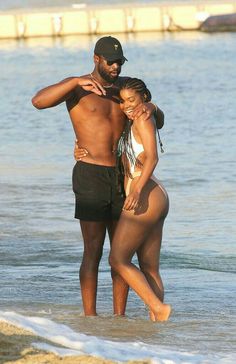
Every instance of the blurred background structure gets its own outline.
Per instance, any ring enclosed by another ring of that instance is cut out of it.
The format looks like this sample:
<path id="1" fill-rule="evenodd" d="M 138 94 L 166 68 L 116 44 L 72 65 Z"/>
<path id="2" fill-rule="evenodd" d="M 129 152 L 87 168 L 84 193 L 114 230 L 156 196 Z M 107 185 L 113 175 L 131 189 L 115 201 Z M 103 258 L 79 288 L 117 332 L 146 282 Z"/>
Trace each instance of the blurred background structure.
<path id="1" fill-rule="evenodd" d="M 203 30 L 219 30 L 223 26 L 225 31 L 229 27 L 236 27 L 236 17 L 232 17 L 232 14 L 236 14 L 236 5 L 235 1 L 197 1 L 180 3 L 176 2 L 166 3 L 162 2 L 146 2 L 140 3 L 132 2 L 110 3 L 109 5 L 101 4 L 96 5 L 93 3 L 88 4 L 82 3 L 65 6 L 55 7 L 55 1 L 53 7 L 44 8 L 41 1 L 37 4 L 42 6 L 36 8 L 30 8 L 25 7 L 11 9 L 5 7 L 0 14 L 0 38 L 24 38 L 46 36 L 61 36 L 72 35 L 95 34 L 159 31 L 173 31 L 194 30 L 201 29 L 203 23 L 209 18 L 213 16 L 218 16 L 214 21 L 214 27 L 211 29 L 211 22 L 204 25 Z M 226 17 L 231 14 L 231 18 Z"/>

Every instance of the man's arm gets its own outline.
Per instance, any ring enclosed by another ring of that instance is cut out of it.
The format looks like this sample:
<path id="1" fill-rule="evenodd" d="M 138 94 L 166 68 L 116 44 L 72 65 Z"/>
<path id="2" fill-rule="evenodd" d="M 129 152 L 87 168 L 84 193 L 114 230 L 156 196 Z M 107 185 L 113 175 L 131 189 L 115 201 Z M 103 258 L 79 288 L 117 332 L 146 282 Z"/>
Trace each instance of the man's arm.
<path id="1" fill-rule="evenodd" d="M 104 88 L 95 80 L 91 79 L 91 77 L 85 76 L 80 77 L 71 77 L 61 81 L 61 82 L 51 85 L 37 92 L 35 96 L 32 99 L 32 105 L 38 109 L 43 109 L 53 107 L 67 100 L 73 96 L 74 91 L 78 86 L 82 88 L 87 91 L 93 92 L 99 95 L 105 94 Z"/>
<path id="2" fill-rule="evenodd" d="M 153 115 L 156 121 L 156 125 L 157 129 L 161 129 L 163 127 L 164 123 L 164 112 L 155 104 L 154 103 L 155 109 L 154 113 Z"/>

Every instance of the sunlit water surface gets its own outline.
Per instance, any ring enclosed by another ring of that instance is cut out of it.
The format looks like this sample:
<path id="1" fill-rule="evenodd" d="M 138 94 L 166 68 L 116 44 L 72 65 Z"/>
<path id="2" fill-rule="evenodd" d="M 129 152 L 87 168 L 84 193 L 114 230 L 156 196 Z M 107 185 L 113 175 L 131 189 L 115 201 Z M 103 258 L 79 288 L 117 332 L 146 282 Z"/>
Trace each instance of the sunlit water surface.
<path id="1" fill-rule="evenodd" d="M 1 136 L 0 151 L 0 182 L 1 204 L 0 217 L 1 311 L 9 310 L 28 316 L 41 316 L 69 326 L 78 332 L 118 341 L 140 341 L 145 343 L 187 352 L 197 351 L 202 354 L 235 353 L 235 265 L 235 179 L 236 175 L 235 156 L 236 75 L 235 70 L 236 48 L 236 33 L 226 33 L 210 35 L 197 32 L 166 34 L 151 33 L 119 36 L 129 61 L 123 67 L 122 75 L 138 76 L 145 80 L 153 95 L 153 99 L 165 112 L 165 126 L 161 132 L 165 153 L 160 155 L 160 160 L 155 173 L 163 182 L 169 194 L 171 206 L 165 226 L 161 259 L 161 270 L 165 286 L 165 300 L 173 305 L 173 314 L 169 322 L 162 324 L 149 323 L 147 309 L 132 291 L 129 297 L 126 318 L 119 319 L 112 316 L 112 290 L 108 261 L 109 244 L 106 239 L 99 277 L 98 310 L 100 317 L 86 320 L 81 314 L 82 310 L 78 274 L 83 248 L 79 224 L 74 218 L 74 198 L 71 188 L 71 171 L 74 165 L 73 154 L 74 137 L 72 128 L 64 105 L 42 111 L 33 109 L 30 99 L 38 89 L 72 75 L 79 75 L 90 72 L 93 68 L 92 53 L 96 37 L 71 37 L 59 39 L 31 39 L 27 41 L 0 41 L 1 86 L 0 91 Z"/>

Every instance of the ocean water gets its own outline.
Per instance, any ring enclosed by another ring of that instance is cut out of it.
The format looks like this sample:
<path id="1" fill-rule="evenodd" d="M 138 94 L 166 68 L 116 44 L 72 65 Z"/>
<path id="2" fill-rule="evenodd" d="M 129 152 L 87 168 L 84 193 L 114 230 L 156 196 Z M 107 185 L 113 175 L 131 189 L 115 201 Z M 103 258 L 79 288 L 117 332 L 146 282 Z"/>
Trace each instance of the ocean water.
<path id="1" fill-rule="evenodd" d="M 93 70 L 92 51 L 97 36 L 81 36 L 56 39 L 46 38 L 17 41 L 9 40 L 0 42 L 0 99 L 0 128 L 1 132 L 0 155 L 0 251 L 1 278 L 0 283 L 0 319 L 27 328 L 52 341 L 50 349 L 59 352 L 58 344 L 64 344 L 63 354 L 83 352 L 123 361 L 130 359 L 149 357 L 156 363 L 232 363 L 236 360 L 236 324 L 235 289 L 236 257 L 235 245 L 236 191 L 235 183 L 236 175 L 235 157 L 236 85 L 235 61 L 236 57 L 236 33 L 207 34 L 198 32 L 119 35 L 128 61 L 123 67 L 122 74 L 143 77 L 153 94 L 153 99 L 165 112 L 166 120 L 161 135 L 165 151 L 161 156 L 155 173 L 164 183 L 170 198 L 170 211 L 165 224 L 161 261 L 161 271 L 165 287 L 165 300 L 173 306 L 173 314 L 167 323 L 150 323 L 146 308 L 134 292 L 130 292 L 126 318 L 117 318 L 112 315 L 112 288 L 108 262 L 109 244 L 106 240 L 99 276 L 98 303 L 98 318 L 83 318 L 79 284 L 79 266 L 82 258 L 83 244 L 78 221 L 74 219 L 74 198 L 71 188 L 71 173 L 74 163 L 73 156 L 74 134 L 64 105 L 39 111 L 32 107 L 31 98 L 38 89 L 72 75 L 80 75 Z M 60 331 L 62 338 L 55 340 L 55 334 Z"/>

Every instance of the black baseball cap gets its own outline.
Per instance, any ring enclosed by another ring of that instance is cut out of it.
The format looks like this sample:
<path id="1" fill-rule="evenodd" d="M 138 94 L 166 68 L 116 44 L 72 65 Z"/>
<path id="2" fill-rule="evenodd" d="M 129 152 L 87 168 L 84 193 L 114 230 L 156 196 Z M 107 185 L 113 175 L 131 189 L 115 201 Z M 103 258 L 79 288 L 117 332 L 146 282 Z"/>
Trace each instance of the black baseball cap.
<path id="1" fill-rule="evenodd" d="M 123 50 L 121 45 L 119 41 L 115 38 L 110 36 L 106 36 L 101 38 L 100 38 L 95 45 L 94 52 L 97 55 L 103 56 L 107 61 L 114 61 L 120 59 L 124 62 L 128 60 L 123 56 Z"/>

